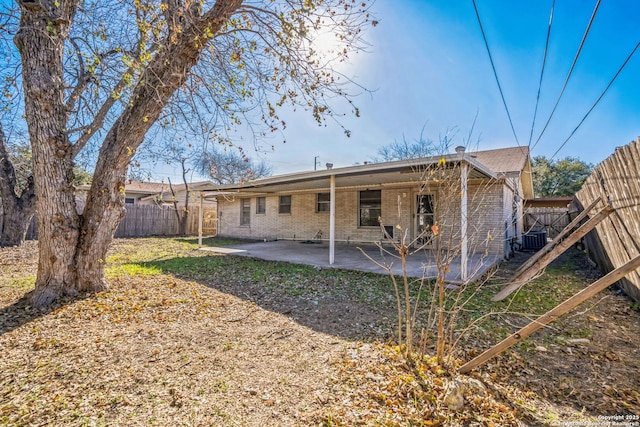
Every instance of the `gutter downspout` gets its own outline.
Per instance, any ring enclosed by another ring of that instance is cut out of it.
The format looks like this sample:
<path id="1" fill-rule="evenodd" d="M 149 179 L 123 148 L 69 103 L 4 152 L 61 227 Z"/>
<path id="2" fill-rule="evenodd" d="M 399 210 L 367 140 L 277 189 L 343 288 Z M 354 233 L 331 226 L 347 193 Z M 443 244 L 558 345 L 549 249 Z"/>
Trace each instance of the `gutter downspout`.
<path id="1" fill-rule="evenodd" d="M 330 205 L 329 244 L 329 264 L 332 265 L 334 264 L 335 252 L 335 221 L 336 217 L 335 212 L 335 175 L 330 175 Z"/>

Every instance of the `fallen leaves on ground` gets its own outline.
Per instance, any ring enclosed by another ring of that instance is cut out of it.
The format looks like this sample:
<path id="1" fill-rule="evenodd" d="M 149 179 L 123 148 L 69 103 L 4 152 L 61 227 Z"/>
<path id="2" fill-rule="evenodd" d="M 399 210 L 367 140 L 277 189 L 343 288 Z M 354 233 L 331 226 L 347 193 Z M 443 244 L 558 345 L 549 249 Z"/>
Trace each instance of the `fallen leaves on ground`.
<path id="1" fill-rule="evenodd" d="M 332 387 L 330 400 L 334 403 L 323 416 L 325 425 L 348 426 L 354 425 L 413 426 L 461 426 L 470 424 L 488 426 L 512 426 L 519 425 L 516 411 L 495 397 L 483 382 L 474 378 L 455 374 L 455 369 L 446 370 L 439 367 L 434 357 L 416 357 L 408 361 L 397 346 L 370 343 L 348 351 L 341 362 L 340 376 L 335 380 Z M 458 382 L 463 388 L 464 406 L 458 410 L 450 409 L 445 402 L 446 393 Z"/>
<path id="2" fill-rule="evenodd" d="M 83 298 L 60 301 L 45 313 L 34 312 L 24 295 L 34 284 L 38 248 L 32 241 L 19 248 L 0 248 L 0 425 L 147 425 L 294 426 L 331 425 L 446 426 L 559 425 L 563 422 L 588 422 L 599 415 L 640 414 L 639 344 L 640 314 L 625 298 L 611 291 L 482 366 L 468 378 L 437 367 L 429 356 L 408 364 L 393 345 L 385 344 L 395 324 L 391 286 L 381 284 L 386 278 L 364 273 L 324 270 L 232 257 L 215 257 L 172 239 L 116 239 L 110 260 L 109 290 Z M 459 346 L 466 361 L 495 342 L 526 319 L 504 316 L 505 324 L 495 330 L 477 331 Z M 541 287 L 524 298 L 550 298 L 557 287 L 569 295 L 593 279 L 581 276 L 586 269 L 570 256 L 563 282 L 553 281 L 554 290 Z M 466 390 L 462 410 L 449 409 L 443 401 L 452 384 L 477 380 L 486 388 Z"/>

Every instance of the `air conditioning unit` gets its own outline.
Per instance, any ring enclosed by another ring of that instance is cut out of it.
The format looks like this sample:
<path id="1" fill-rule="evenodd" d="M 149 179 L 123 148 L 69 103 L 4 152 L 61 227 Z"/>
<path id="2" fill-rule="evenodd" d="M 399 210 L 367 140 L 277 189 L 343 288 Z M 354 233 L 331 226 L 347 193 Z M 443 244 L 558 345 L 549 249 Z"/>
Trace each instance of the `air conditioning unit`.
<path id="1" fill-rule="evenodd" d="M 522 248 L 525 250 L 533 250 L 537 251 L 543 248 L 547 243 L 547 231 L 531 231 L 523 234 L 523 244 Z"/>

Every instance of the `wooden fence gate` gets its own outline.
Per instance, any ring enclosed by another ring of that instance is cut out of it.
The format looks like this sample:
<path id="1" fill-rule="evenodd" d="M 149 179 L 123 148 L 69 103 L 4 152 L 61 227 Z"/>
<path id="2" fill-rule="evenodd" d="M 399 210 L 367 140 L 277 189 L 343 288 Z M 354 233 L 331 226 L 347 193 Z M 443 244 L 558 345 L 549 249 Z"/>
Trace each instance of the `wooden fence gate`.
<path id="1" fill-rule="evenodd" d="M 547 237 L 552 239 L 556 237 L 571 221 L 569 212 L 567 208 L 549 207 L 538 207 L 530 208 L 525 208 L 524 219 L 523 223 L 525 232 L 534 231 L 547 231 Z"/>

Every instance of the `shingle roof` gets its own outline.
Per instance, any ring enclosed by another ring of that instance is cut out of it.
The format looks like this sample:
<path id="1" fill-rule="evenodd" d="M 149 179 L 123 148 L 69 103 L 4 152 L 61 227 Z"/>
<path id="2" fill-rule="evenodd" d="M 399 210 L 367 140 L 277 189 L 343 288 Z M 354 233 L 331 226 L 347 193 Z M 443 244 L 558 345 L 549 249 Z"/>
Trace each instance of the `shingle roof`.
<path id="1" fill-rule="evenodd" d="M 168 184 L 158 183 L 154 182 L 132 181 L 127 181 L 125 187 L 125 192 L 148 193 L 157 193 L 162 192 L 163 188 L 167 189 L 169 188 Z"/>
<path id="2" fill-rule="evenodd" d="M 139 181 L 127 180 L 125 186 L 125 192 L 130 193 L 155 195 L 164 191 L 170 191 L 170 186 L 168 183 Z M 189 183 L 189 189 L 196 191 L 201 187 L 211 185 L 211 181 L 198 181 Z M 174 191 L 184 191 L 185 187 L 184 183 L 179 184 L 173 184 Z M 77 189 L 81 191 L 89 191 L 92 185 L 86 184 L 77 186 Z"/>
<path id="3" fill-rule="evenodd" d="M 474 158 L 491 170 L 497 173 L 520 172 L 524 169 L 529 153 L 529 147 L 511 147 L 507 148 L 472 152 L 467 152 L 467 154 Z"/>

